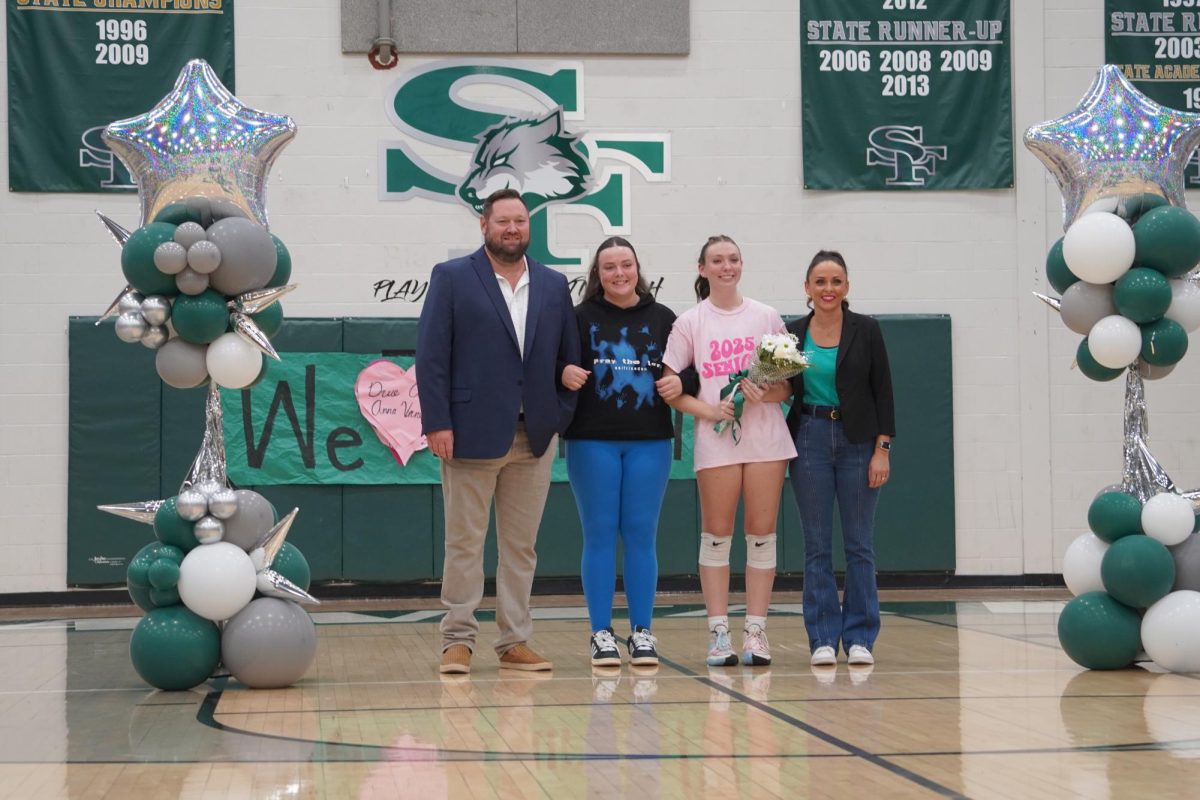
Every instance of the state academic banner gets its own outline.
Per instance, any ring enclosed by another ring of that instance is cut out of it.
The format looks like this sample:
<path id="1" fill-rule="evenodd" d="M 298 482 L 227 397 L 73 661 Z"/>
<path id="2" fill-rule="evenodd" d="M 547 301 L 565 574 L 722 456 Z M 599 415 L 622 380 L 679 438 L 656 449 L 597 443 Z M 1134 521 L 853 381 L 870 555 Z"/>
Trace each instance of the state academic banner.
<path id="1" fill-rule="evenodd" d="M 1013 183 L 1009 0 L 801 0 L 801 67 L 804 188 L 832 190 L 922 190 L 1009 188 Z"/>
<path id="2" fill-rule="evenodd" d="M 381 357 L 377 355 L 333 352 L 298 353 L 281 353 L 281 361 L 269 361 L 265 378 L 248 390 L 222 390 L 223 427 L 228 475 L 234 483 L 245 486 L 289 484 L 440 484 L 440 461 L 426 448 L 413 453 L 403 465 L 381 441 L 364 415 L 354 388 L 362 370 Z M 677 420 L 671 472 L 672 479 L 694 479 L 692 418 L 675 415 Z M 552 481 L 567 481 L 565 461 L 560 451 L 552 466 Z M 386 359 L 406 369 L 414 363 L 412 356 Z M 367 392 L 367 413 L 373 413 L 371 395 Z"/>
<path id="3" fill-rule="evenodd" d="M 229 90 L 234 91 L 234 0 L 6 0 L 9 118 L 9 190 L 21 192 L 94 192 L 131 191 L 137 187 L 125 168 L 100 139 L 106 124 L 149 111 L 172 87 L 185 62 L 195 58 L 206 59 Z"/>
<path id="4" fill-rule="evenodd" d="M 1105 63 L 1116 65 L 1139 91 L 1165 107 L 1196 113 L 1200 111 L 1200 0 L 1105 0 Z M 1186 188 L 1197 188 L 1200 184 L 1200 159 L 1193 153 L 1186 172 Z"/>

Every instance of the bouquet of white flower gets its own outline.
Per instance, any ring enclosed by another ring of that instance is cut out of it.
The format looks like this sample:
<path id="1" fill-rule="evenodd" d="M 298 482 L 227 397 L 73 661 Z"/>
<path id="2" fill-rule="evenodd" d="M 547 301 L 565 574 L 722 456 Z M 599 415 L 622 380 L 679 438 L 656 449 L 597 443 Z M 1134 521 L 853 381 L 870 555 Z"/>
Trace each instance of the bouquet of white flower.
<path id="1" fill-rule="evenodd" d="M 754 359 L 746 369 L 729 375 L 727 385 L 720 390 L 722 400 L 731 395 L 734 399 L 734 419 L 716 422 L 713 429 L 720 433 L 730 427 L 735 443 L 740 441 L 740 421 L 744 400 L 740 385 L 742 380 L 747 379 L 757 384 L 764 385 L 789 379 L 810 366 L 809 356 L 798 348 L 799 341 L 795 335 L 786 332 L 777 334 L 768 333 L 763 335 L 756 346 Z"/>

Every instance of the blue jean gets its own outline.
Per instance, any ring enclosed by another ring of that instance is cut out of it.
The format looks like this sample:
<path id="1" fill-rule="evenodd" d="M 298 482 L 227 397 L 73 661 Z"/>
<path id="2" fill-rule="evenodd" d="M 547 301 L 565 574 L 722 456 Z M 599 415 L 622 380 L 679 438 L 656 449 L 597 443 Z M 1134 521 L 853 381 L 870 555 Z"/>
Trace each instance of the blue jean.
<path id="1" fill-rule="evenodd" d="M 631 626 L 651 627 L 657 580 L 656 540 L 658 521 L 670 471 L 672 439 L 634 441 L 568 440 L 566 444 L 567 471 L 581 519 L 584 542 L 581 567 L 581 576 L 592 629 L 610 628 L 615 587 L 615 562 L 617 537 L 621 539 L 624 554 L 623 575 Z"/>
<path id="2" fill-rule="evenodd" d="M 875 445 L 874 440 L 857 444 L 847 441 L 841 422 L 801 415 L 795 441 L 798 455 L 791 463 L 790 474 L 804 535 L 806 555 L 804 581 L 803 614 L 811 651 L 826 645 L 837 651 L 839 643 L 848 651 L 853 644 L 872 648 L 881 626 L 873 547 L 873 523 L 879 490 L 868 487 L 868 467 Z M 835 496 L 841 517 L 846 563 L 843 598 L 840 605 L 832 561 L 833 507 Z"/>

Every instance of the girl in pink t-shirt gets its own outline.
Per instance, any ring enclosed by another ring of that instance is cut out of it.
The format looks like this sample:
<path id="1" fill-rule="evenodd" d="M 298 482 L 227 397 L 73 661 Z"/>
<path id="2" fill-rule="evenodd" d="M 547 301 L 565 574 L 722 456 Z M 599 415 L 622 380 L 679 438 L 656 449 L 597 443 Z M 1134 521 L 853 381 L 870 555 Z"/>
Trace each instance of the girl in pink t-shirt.
<path id="1" fill-rule="evenodd" d="M 676 319 L 662 360 L 668 371 L 677 372 L 694 365 L 701 377 L 698 397 L 680 396 L 669 404 L 696 417 L 694 460 L 701 505 L 700 577 L 709 620 L 710 648 L 706 662 L 712 666 L 732 666 L 739 662 L 730 642 L 728 617 L 729 557 L 738 500 L 743 499 L 747 548 L 746 567 L 747 610 L 741 662 L 748 665 L 766 665 L 771 662 L 765 626 L 776 566 L 776 520 L 787 463 L 797 455 L 779 403 L 764 401 L 765 388 L 743 379 L 742 391 L 745 396 L 740 435 L 736 443 L 729 428 L 718 434 L 713 423 L 733 417 L 733 401 L 719 396 L 730 375 L 748 367 L 762 334 L 784 332 L 784 323 L 774 308 L 742 296 L 737 290 L 743 268 L 740 249 L 729 236 L 711 236 L 700 252 L 696 290 L 700 303 Z"/>

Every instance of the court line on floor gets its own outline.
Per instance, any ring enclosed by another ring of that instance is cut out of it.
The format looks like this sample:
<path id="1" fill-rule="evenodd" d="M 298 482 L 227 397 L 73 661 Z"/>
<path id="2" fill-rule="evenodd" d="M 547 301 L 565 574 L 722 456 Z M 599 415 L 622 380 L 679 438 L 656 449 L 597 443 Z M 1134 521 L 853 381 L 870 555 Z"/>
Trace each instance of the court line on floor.
<path id="1" fill-rule="evenodd" d="M 659 658 L 661 663 L 737 700 L 831 745 L 843 750 L 896 776 L 943 796 L 957 798 L 966 798 L 962 794 L 931 779 L 886 760 L 830 733 L 776 709 L 769 705 L 693 671 L 688 668 L 669 659 Z"/>

